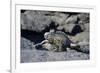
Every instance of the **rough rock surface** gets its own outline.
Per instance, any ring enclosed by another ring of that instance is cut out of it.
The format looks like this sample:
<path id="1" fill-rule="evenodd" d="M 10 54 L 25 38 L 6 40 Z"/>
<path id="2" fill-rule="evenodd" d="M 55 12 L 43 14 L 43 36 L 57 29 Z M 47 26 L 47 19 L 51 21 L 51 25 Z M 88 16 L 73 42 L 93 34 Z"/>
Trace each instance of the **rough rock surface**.
<path id="1" fill-rule="evenodd" d="M 69 17 L 65 22 L 65 24 L 73 24 L 77 22 L 78 18 L 76 15 L 73 15 Z"/>
<path id="2" fill-rule="evenodd" d="M 87 23 L 89 23 L 89 14 L 87 13 L 80 13 L 76 14 L 72 15 L 74 14 L 70 15 L 69 13 L 64 14 L 66 13 L 57 12 L 53 12 L 43 11 L 33 11 L 29 10 L 31 11 L 27 11 L 23 13 L 21 13 L 21 27 L 22 25 L 21 29 L 32 30 L 33 31 L 40 32 L 47 29 L 48 28 L 50 28 L 50 26 L 57 26 L 59 27 L 55 27 L 59 30 L 65 29 L 63 30 L 66 32 L 70 32 L 71 34 L 71 32 L 75 26 L 76 24 L 80 24 L 79 25 L 84 31 L 88 25 Z M 53 24 L 51 23 L 54 22 Z"/>
<path id="3" fill-rule="evenodd" d="M 75 50 L 70 50 L 66 52 L 67 51 L 63 52 L 56 52 L 44 50 L 40 50 L 35 48 L 32 48 L 32 45 L 29 45 L 29 40 L 22 37 L 21 40 L 21 44 L 23 44 L 21 47 L 21 61 L 22 63 L 37 62 L 41 62 L 54 61 L 58 61 L 73 60 L 88 60 L 89 58 L 89 54 L 84 54 L 86 53 L 79 52 Z M 30 48 L 30 49 L 27 48 L 31 47 Z M 23 43 L 24 41 L 24 45 Z M 32 43 L 31 41 L 30 43 Z"/>
<path id="4" fill-rule="evenodd" d="M 80 33 L 79 33 L 72 37 L 71 40 L 74 42 L 80 42 L 85 41 L 89 43 L 89 32 L 82 32 Z"/>
<path id="5" fill-rule="evenodd" d="M 48 17 L 44 15 L 40 12 L 34 11 L 26 11 L 23 15 L 22 13 L 23 16 L 22 17 L 23 23 L 21 23 L 22 25 L 22 29 L 32 30 L 37 32 L 41 32 L 42 31 L 47 27 L 49 27 L 49 25 L 51 22 L 51 21 Z"/>
<path id="6" fill-rule="evenodd" d="M 69 51 L 59 52 L 55 52 L 46 50 L 40 46 L 37 48 L 33 48 L 32 45 L 36 45 L 34 44 L 39 43 L 42 41 L 43 41 L 44 37 L 43 36 L 45 32 L 49 32 L 51 28 L 52 29 L 59 31 L 57 30 L 62 31 L 68 35 L 72 41 L 79 44 L 80 46 L 81 44 L 80 48 L 87 50 L 90 50 L 89 44 L 90 30 L 89 25 L 90 27 L 90 22 L 89 13 L 80 13 L 68 12 L 64 12 L 42 11 L 30 10 L 26 10 L 22 13 L 21 14 L 21 33 L 23 29 L 24 30 L 27 31 L 27 29 L 29 33 L 25 32 L 24 35 L 21 35 L 21 61 L 22 63 L 31 62 L 40 62 L 53 61 L 57 61 L 74 60 L 88 60 L 90 58 L 89 54 L 84 53 L 71 49 Z M 34 33 L 30 33 L 30 31 L 33 32 L 35 32 L 35 35 Z M 37 35 L 37 33 L 39 34 L 41 35 Z"/>

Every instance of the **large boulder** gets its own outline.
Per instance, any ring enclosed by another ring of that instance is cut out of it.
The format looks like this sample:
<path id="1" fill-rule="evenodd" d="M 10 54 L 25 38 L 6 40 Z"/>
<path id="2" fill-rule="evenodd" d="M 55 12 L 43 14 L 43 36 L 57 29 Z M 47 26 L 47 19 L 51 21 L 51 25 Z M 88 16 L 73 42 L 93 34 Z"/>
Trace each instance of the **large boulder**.
<path id="1" fill-rule="evenodd" d="M 21 23 L 22 27 L 20 28 L 34 31 L 39 32 L 43 31 L 45 28 L 49 27 L 50 23 L 51 23 L 51 19 L 49 19 L 49 17 L 44 15 L 43 12 L 33 11 L 27 11 L 23 14 L 20 15 L 22 15 L 21 18 L 22 22 Z"/>
<path id="2" fill-rule="evenodd" d="M 70 17 L 66 19 L 65 24 L 75 24 L 76 23 L 78 19 L 76 18 L 78 18 L 77 15 L 71 15 Z"/>
<path id="3" fill-rule="evenodd" d="M 70 14 L 59 13 L 61 12 L 55 12 L 55 15 L 54 15 L 50 17 L 52 21 L 53 21 L 58 24 L 60 25 L 58 26 L 61 26 L 65 24 L 64 22 L 65 22 L 69 15 Z"/>
<path id="4" fill-rule="evenodd" d="M 64 27 L 64 31 L 67 32 L 71 33 L 76 24 L 67 24 L 62 27 Z"/>
<path id="5" fill-rule="evenodd" d="M 79 33 L 71 38 L 72 41 L 77 43 L 78 42 L 88 42 L 88 44 L 90 39 L 88 38 L 90 38 L 89 36 L 89 32 L 83 32 Z"/>
<path id="6" fill-rule="evenodd" d="M 91 24 L 87 23 L 85 24 L 84 25 L 84 31 L 89 32 L 90 30 L 90 25 Z"/>
<path id="7" fill-rule="evenodd" d="M 65 30 L 65 32 L 70 32 L 71 34 L 71 32 L 77 23 L 83 30 L 84 30 L 88 31 L 88 27 L 89 27 L 87 23 L 89 23 L 89 14 L 87 13 L 73 14 L 75 15 L 72 14 L 71 16 L 71 14 L 66 12 L 66 13 L 59 12 L 55 12 L 51 11 L 52 12 L 46 11 L 35 11 L 27 10 L 29 11 L 25 11 L 24 13 L 21 13 L 21 29 L 25 29 L 34 31 L 39 32 L 40 32 L 46 29 L 47 28 L 51 28 L 51 24 L 53 26 L 57 26 L 55 27 L 59 30 Z M 55 23 L 52 23 L 53 22 Z"/>
<path id="8" fill-rule="evenodd" d="M 21 49 L 25 50 L 26 49 L 32 49 L 33 48 L 32 45 L 34 45 L 34 42 L 32 42 L 29 40 L 23 37 L 21 37 Z"/>
<path id="9" fill-rule="evenodd" d="M 90 19 L 89 21 L 89 13 L 81 13 L 77 15 L 79 20 L 78 23 L 84 23 L 82 24 L 89 23 Z"/>

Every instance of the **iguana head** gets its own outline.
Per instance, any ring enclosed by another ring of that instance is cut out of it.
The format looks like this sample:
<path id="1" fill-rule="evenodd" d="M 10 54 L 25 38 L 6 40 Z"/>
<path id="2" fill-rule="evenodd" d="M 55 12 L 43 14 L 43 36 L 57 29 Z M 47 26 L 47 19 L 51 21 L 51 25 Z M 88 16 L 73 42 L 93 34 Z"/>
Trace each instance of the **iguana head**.
<path id="1" fill-rule="evenodd" d="M 55 39 L 55 34 L 50 32 L 47 32 L 44 34 L 44 38 L 50 42 L 48 43 L 53 43 L 54 37 Z"/>

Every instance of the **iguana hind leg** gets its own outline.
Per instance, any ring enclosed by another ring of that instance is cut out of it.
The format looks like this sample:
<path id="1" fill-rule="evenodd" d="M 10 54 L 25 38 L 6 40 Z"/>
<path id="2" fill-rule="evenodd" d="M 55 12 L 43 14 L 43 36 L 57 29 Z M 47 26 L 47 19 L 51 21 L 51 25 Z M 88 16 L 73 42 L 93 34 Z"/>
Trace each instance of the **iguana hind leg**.
<path id="1" fill-rule="evenodd" d="M 71 42 L 70 47 L 70 48 L 81 52 L 89 54 L 89 49 L 84 47 L 80 47 L 82 46 L 77 44 L 72 44 Z"/>

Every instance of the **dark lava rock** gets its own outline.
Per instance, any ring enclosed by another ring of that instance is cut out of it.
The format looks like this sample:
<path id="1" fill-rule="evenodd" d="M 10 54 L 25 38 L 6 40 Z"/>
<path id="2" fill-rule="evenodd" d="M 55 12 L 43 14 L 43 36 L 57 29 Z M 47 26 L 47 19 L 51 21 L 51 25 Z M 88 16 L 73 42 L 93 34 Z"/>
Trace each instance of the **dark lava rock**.
<path id="1" fill-rule="evenodd" d="M 25 50 L 26 49 L 32 49 L 32 45 L 35 43 L 33 43 L 29 40 L 25 38 L 21 37 L 21 49 Z"/>
<path id="2" fill-rule="evenodd" d="M 33 47 L 35 44 L 40 42 L 44 40 L 43 35 L 45 32 L 49 32 L 50 29 L 54 29 L 58 30 L 63 31 L 66 33 L 69 33 L 75 35 L 73 39 L 72 37 L 72 41 L 77 42 L 77 41 L 79 42 L 83 42 L 84 38 L 89 44 L 89 22 L 90 24 L 89 17 L 89 13 L 74 13 L 73 15 L 73 12 L 61 12 L 45 11 L 30 10 L 26 10 L 21 13 L 21 48 L 20 46 L 21 50 L 21 61 L 22 63 L 39 62 L 56 61 L 66 61 L 71 60 L 69 61 L 74 60 L 89 60 L 89 54 L 83 53 L 75 50 L 71 50 L 62 52 L 56 52 L 44 50 L 45 49 L 41 47 L 41 46 L 37 48 Z M 88 49 L 88 47 L 81 46 L 81 48 L 86 49 Z M 28 34 L 26 31 L 22 32 L 22 30 L 29 30 L 29 32 Z M 33 33 L 34 32 L 39 33 L 41 34 L 39 35 L 37 35 Z M 79 27 L 76 28 L 76 23 Z M 32 32 L 31 34 L 30 31 L 32 31 Z M 84 33 L 85 32 L 87 33 Z"/>
<path id="3" fill-rule="evenodd" d="M 42 31 L 47 27 L 49 27 L 49 25 L 51 22 L 51 21 L 48 16 L 43 15 L 43 12 L 33 11 L 27 11 L 23 14 L 22 12 L 21 17 L 22 22 L 21 25 L 22 25 L 21 28 L 23 29 L 32 30 L 37 32 L 41 32 Z"/>
<path id="4" fill-rule="evenodd" d="M 33 42 L 31 42 L 27 39 L 23 38 L 21 38 L 22 42 L 21 40 L 21 63 L 26 63 L 39 62 L 43 62 L 58 61 L 64 61 L 79 60 L 89 60 L 89 54 L 87 54 L 73 50 L 71 50 L 63 52 L 57 52 L 49 51 L 41 49 L 42 50 L 34 48 L 32 48 L 32 45 L 28 44 Z"/>

